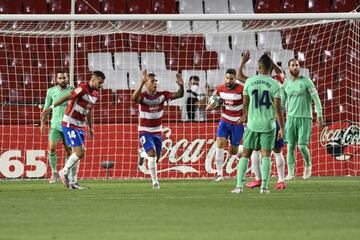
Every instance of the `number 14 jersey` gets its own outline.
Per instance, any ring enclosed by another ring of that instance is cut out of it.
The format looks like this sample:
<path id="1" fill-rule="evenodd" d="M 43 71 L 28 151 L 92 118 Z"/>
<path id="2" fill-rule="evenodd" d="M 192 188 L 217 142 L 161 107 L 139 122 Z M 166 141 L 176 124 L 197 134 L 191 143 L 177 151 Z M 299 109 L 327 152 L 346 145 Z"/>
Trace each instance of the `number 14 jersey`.
<path id="1" fill-rule="evenodd" d="M 248 78 L 245 84 L 243 95 L 247 95 L 249 98 L 248 115 L 248 119 L 247 126 L 251 131 L 256 132 L 269 132 L 275 129 L 276 125 L 275 121 L 276 117 L 275 112 L 274 98 L 281 98 L 281 87 L 278 81 L 267 75 L 262 75 L 260 74 L 255 76 Z"/>

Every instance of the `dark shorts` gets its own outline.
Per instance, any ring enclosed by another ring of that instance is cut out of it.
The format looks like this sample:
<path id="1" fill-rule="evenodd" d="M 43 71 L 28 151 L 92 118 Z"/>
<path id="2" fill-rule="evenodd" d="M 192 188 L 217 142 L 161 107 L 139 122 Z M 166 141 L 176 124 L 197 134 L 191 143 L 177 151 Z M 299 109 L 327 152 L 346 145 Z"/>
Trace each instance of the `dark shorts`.
<path id="1" fill-rule="evenodd" d="M 277 139 L 277 136 L 280 129 L 280 127 L 277 121 L 276 122 L 276 136 L 274 148 L 282 148 L 284 145 L 284 138 Z"/>
<path id="2" fill-rule="evenodd" d="M 162 136 L 160 135 L 156 135 L 149 133 L 142 133 L 139 135 L 139 139 L 146 153 L 147 153 L 151 150 L 155 148 L 158 159 L 161 155 L 162 147 Z"/>
<path id="3" fill-rule="evenodd" d="M 67 145 L 71 147 L 76 147 L 84 145 L 85 134 L 83 130 L 76 129 L 74 128 L 70 128 L 62 126 L 63 132 Z"/>
<path id="4" fill-rule="evenodd" d="M 233 124 L 220 120 L 219 125 L 217 132 L 217 136 L 220 137 L 231 140 L 230 141 L 231 145 L 236 146 L 240 145 L 240 143 L 242 139 L 244 131 L 244 126 L 241 124 Z"/>

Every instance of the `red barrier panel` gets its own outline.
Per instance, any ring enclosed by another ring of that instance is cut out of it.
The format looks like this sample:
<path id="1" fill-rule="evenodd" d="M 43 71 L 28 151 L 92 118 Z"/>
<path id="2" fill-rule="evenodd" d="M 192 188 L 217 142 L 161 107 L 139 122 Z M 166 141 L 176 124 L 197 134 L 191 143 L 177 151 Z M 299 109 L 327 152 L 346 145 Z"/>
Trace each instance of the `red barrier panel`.
<path id="1" fill-rule="evenodd" d="M 158 165 L 160 178 L 208 178 L 215 176 L 215 168 L 214 159 L 216 146 L 215 135 L 217 126 L 212 123 L 172 123 L 164 125 L 162 157 Z M 86 156 L 81 161 L 79 177 L 84 178 L 104 178 L 108 176 L 112 178 L 145 178 L 149 177 L 146 165 L 138 166 L 137 161 L 137 151 L 139 147 L 137 128 L 137 124 L 104 124 L 95 126 L 95 139 L 86 139 Z M 47 163 L 47 136 L 41 136 L 39 127 L 27 125 L 1 125 L 0 170 L 0 178 L 39 178 L 50 177 L 50 168 Z M 330 125 L 321 131 L 314 125 L 310 147 L 313 164 L 313 175 L 324 176 L 360 175 L 359 146 L 360 142 L 359 125 L 338 122 Z M 224 175 L 229 176 L 235 176 L 237 161 L 235 157 L 229 157 L 225 150 L 226 158 L 224 166 Z M 297 152 L 296 175 L 302 175 L 303 167 L 303 160 Z M 114 167 L 107 171 L 102 168 L 100 163 L 107 160 L 114 161 Z M 59 149 L 58 154 L 59 158 L 58 169 L 64 164 L 64 154 Z M 286 158 L 286 148 L 283 154 Z"/>

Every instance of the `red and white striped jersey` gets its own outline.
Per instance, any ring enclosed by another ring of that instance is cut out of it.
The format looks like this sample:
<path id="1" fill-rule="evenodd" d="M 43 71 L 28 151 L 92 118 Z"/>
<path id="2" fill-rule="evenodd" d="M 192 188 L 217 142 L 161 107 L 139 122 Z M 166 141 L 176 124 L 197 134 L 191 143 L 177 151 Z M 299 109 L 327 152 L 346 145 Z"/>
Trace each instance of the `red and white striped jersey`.
<path id="1" fill-rule="evenodd" d="M 282 86 L 284 82 L 284 78 L 283 74 L 275 74 L 273 77 L 273 79 L 277 80 Z"/>
<path id="2" fill-rule="evenodd" d="M 146 92 L 142 92 L 140 95 L 139 114 L 139 122 L 138 131 L 141 133 L 146 132 L 154 134 L 161 134 L 162 130 L 162 122 L 164 103 L 171 98 L 172 95 L 171 92 L 165 91 L 160 92 L 156 92 L 154 95 L 150 95 Z"/>
<path id="3" fill-rule="evenodd" d="M 243 99 L 242 101 L 243 86 L 239 84 L 235 83 L 236 87 L 233 89 L 228 89 L 225 84 L 222 84 L 218 86 L 216 91 L 215 94 L 220 96 L 221 99 L 223 103 L 223 106 L 221 115 L 221 119 L 225 121 L 233 124 L 237 124 L 238 120 L 240 120 L 243 110 Z"/>
<path id="4" fill-rule="evenodd" d="M 86 115 L 88 114 L 95 103 L 98 97 L 98 91 L 91 89 L 90 85 L 86 83 L 81 83 L 76 89 L 71 92 L 73 97 L 70 101 L 67 107 L 62 121 L 62 125 L 68 127 L 79 129 L 83 129 L 86 125 Z"/>

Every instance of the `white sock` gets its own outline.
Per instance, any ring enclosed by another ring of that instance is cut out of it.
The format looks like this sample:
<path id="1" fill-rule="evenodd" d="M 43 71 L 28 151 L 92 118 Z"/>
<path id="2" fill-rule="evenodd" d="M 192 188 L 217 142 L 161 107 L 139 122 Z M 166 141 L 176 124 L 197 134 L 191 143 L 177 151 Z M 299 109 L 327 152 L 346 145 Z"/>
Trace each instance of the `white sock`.
<path id="1" fill-rule="evenodd" d="M 157 174 L 157 168 L 156 157 L 149 157 L 147 158 L 148 160 L 148 168 L 150 172 L 150 175 L 152 180 L 152 184 L 158 183 Z"/>
<path id="2" fill-rule="evenodd" d="M 223 175 L 223 171 L 222 169 L 224 161 L 224 149 L 222 148 L 216 148 L 215 160 L 216 165 L 217 175 L 221 176 Z"/>
<path id="3" fill-rule="evenodd" d="M 76 153 L 73 153 L 68 159 L 63 169 L 62 170 L 65 175 L 67 175 L 70 168 L 72 168 L 79 160 L 78 155 L 77 157 Z"/>
<path id="4" fill-rule="evenodd" d="M 274 153 L 276 162 L 277 169 L 278 175 L 278 182 L 280 182 L 284 181 L 285 163 L 284 165 L 285 161 L 285 160 L 283 156 L 282 152 L 280 153 Z"/>
<path id="5" fill-rule="evenodd" d="M 255 180 L 261 180 L 261 169 L 260 164 L 261 166 L 260 161 L 260 152 L 258 151 L 253 151 L 252 155 L 251 156 L 252 165 L 251 165 L 255 176 Z"/>
<path id="6" fill-rule="evenodd" d="M 70 169 L 69 180 L 70 184 L 74 184 L 77 183 L 78 172 L 79 170 L 80 161 L 77 161 L 73 167 L 71 168 Z"/>
<path id="7" fill-rule="evenodd" d="M 238 155 L 240 159 L 243 152 L 243 145 L 239 145 L 238 150 Z"/>

